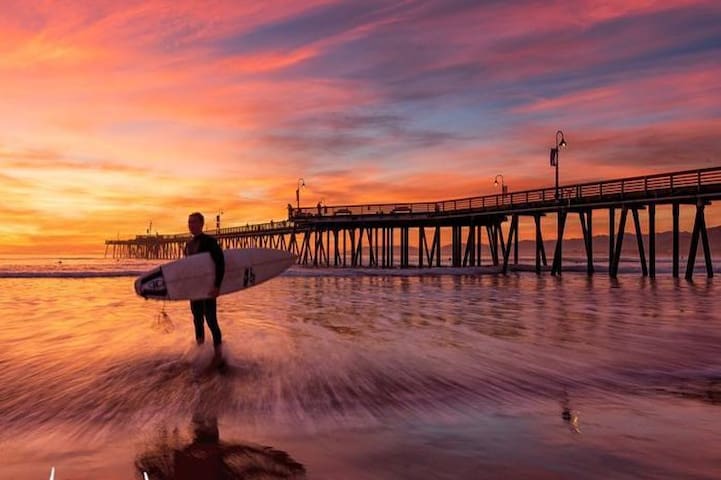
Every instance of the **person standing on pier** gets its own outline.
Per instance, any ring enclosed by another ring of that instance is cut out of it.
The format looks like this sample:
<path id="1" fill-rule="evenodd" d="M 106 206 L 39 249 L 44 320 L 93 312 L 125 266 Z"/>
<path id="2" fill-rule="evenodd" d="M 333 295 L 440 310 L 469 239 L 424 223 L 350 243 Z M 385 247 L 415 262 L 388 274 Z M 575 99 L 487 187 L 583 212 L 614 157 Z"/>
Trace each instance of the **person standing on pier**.
<path id="1" fill-rule="evenodd" d="M 198 345 L 203 344 L 205 339 L 204 322 L 206 322 L 212 334 L 216 360 L 220 360 L 222 356 L 221 347 L 222 337 L 217 318 L 217 299 L 225 271 L 224 254 L 216 239 L 203 232 L 204 218 L 200 212 L 194 212 L 188 216 L 188 228 L 193 237 L 185 244 L 184 255 L 188 256 L 205 252 L 209 253 L 215 265 L 215 277 L 213 286 L 205 299 L 191 300 L 190 305 L 194 323 L 196 341 Z"/>

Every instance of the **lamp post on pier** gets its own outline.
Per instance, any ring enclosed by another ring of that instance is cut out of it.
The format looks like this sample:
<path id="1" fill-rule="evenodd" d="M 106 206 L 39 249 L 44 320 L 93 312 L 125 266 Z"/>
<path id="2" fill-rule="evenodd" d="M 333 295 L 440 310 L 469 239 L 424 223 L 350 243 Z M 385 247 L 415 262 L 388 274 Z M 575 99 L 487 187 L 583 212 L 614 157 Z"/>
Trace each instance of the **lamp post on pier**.
<path id="1" fill-rule="evenodd" d="M 494 181 L 494 187 L 498 187 L 499 183 L 498 180 L 499 176 L 501 180 L 501 190 L 503 195 L 507 194 L 508 188 L 508 187 L 504 182 L 504 178 L 502 174 L 499 174 L 495 176 Z"/>
<path id="2" fill-rule="evenodd" d="M 555 199 L 559 201 L 559 149 L 567 147 L 567 143 L 565 140 L 563 132 L 559 129 L 556 133 L 556 144 L 555 148 L 551 148 L 550 155 L 550 165 L 555 168 Z"/>
<path id="3" fill-rule="evenodd" d="M 300 209 L 299 203 L 300 195 L 300 189 L 305 186 L 304 179 L 299 177 L 298 181 L 298 185 L 296 191 L 295 190 L 296 195 L 297 209 Z"/>
<path id="4" fill-rule="evenodd" d="M 505 200 L 505 196 L 507 192 L 507 186 L 504 182 L 504 178 L 502 174 L 499 174 L 495 176 L 494 181 L 494 187 L 498 187 L 499 185 L 499 184 L 498 180 L 500 176 L 501 181 L 500 186 L 501 186 L 501 204 L 503 204 Z"/>

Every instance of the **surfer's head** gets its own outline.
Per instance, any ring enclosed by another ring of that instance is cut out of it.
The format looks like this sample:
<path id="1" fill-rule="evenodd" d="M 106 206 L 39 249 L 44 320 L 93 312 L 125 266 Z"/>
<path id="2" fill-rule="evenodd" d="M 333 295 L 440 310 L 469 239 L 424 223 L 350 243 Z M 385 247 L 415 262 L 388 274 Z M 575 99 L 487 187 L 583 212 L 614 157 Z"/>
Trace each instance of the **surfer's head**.
<path id="1" fill-rule="evenodd" d="M 188 220 L 188 229 L 192 235 L 197 235 L 202 232 L 204 223 L 204 216 L 198 212 L 194 212 L 189 215 Z"/>

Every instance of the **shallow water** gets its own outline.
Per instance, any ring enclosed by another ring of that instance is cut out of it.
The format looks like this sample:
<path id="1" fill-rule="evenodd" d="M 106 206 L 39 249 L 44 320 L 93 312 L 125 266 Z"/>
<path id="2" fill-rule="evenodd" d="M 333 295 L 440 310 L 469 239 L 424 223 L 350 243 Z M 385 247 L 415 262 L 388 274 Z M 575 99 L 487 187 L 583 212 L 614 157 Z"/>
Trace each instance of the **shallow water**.
<path id="1" fill-rule="evenodd" d="M 371 479 L 380 478 L 721 478 L 721 315 L 717 312 L 718 281 L 705 279 L 692 283 L 662 277 L 654 281 L 627 274 L 615 282 L 602 275 L 564 274 L 562 279 L 525 273 L 507 275 L 403 275 L 331 274 L 295 270 L 268 283 L 219 299 L 219 314 L 229 369 L 220 373 L 209 368 L 212 347 L 195 347 L 188 304 L 145 301 L 133 295 L 132 278 L 0 278 L 0 312 L 5 323 L 0 333 L 0 449 L 0 478 L 48 478 L 52 466 L 59 478 L 141 478 L 141 472 L 188 457 L 201 448 L 205 457 L 248 458 L 269 478 Z M 119 271 L 147 266 L 140 263 L 115 267 Z"/>

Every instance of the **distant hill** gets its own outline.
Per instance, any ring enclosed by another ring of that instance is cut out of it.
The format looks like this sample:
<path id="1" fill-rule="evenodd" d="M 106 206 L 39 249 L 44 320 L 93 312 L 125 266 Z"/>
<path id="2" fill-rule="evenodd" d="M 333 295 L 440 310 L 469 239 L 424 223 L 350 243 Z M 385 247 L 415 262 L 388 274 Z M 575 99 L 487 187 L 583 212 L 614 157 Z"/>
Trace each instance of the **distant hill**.
<path id="1" fill-rule="evenodd" d="M 672 253 L 672 231 L 656 233 L 656 257 L 670 257 Z M 583 238 L 573 238 L 564 240 L 563 247 L 563 255 L 571 257 L 585 256 L 585 250 Z M 622 252 L 622 256 L 638 256 L 636 236 L 632 226 L 627 228 L 624 237 Z M 596 258 L 608 257 L 609 235 L 599 235 L 593 237 L 593 253 Z M 713 258 L 714 254 L 721 255 L 721 251 L 718 247 L 721 243 L 721 226 L 707 229 Z M 526 257 L 535 256 L 535 240 L 520 240 L 519 245 L 519 256 Z M 689 251 L 691 232 L 679 232 L 680 256 L 686 258 Z M 556 243 L 555 239 L 544 241 L 547 258 L 552 258 Z M 450 257 L 452 253 L 452 247 L 449 243 L 441 248 L 441 255 L 445 258 Z M 487 238 L 484 233 L 482 255 L 487 256 L 488 252 Z M 645 252 L 648 257 L 648 236 L 643 234 Z M 702 246 L 699 238 L 697 258 L 702 258 Z M 418 253 L 418 248 L 411 246 L 409 253 L 415 257 Z M 397 243 L 394 249 L 398 259 L 400 250 Z M 465 252 L 465 242 L 462 250 Z"/>
<path id="2" fill-rule="evenodd" d="M 656 233 L 656 257 L 671 257 L 673 249 L 672 231 Z M 564 256 L 585 256 L 585 246 L 582 238 L 564 239 L 563 246 Z M 638 247 L 635 232 L 632 228 L 625 231 L 622 249 L 622 256 L 638 256 Z M 603 256 L 608 256 L 609 239 L 608 235 L 593 236 L 593 247 L 594 257 Z M 679 232 L 679 241 L 680 256 L 687 257 L 689 251 L 691 236 L 691 232 Z M 519 255 L 528 256 L 535 256 L 535 241 L 529 240 L 519 241 Z M 721 245 L 721 226 L 707 229 L 713 258 L 714 245 Z M 555 240 L 544 241 L 547 256 L 552 256 L 556 244 Z M 645 253 L 648 255 L 649 240 L 647 235 L 643 235 Z M 699 243 L 697 255 L 702 255 L 702 246 L 699 238 Z"/>

